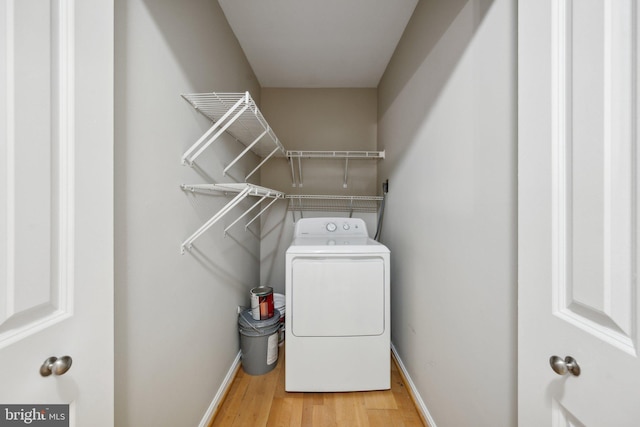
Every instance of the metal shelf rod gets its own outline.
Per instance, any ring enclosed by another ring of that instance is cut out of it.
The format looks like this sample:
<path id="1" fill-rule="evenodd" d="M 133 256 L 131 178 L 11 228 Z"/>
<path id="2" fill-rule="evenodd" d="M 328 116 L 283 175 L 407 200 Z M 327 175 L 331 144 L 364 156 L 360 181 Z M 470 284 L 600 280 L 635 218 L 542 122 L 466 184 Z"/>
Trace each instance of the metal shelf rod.
<path id="1" fill-rule="evenodd" d="M 343 159 L 341 158 L 364 159 L 385 159 L 385 151 L 314 151 L 292 150 L 288 150 L 286 153 L 287 157 L 292 158 L 313 158 L 322 159 L 320 158 L 329 159 L 336 158 Z"/>
<path id="2" fill-rule="evenodd" d="M 285 197 L 288 199 L 306 199 L 329 200 L 351 200 L 374 201 L 378 201 L 382 200 L 382 196 L 371 196 L 349 195 L 309 195 L 302 194 L 298 195 L 286 195 Z"/>
<path id="3" fill-rule="evenodd" d="M 265 207 L 253 218 L 245 225 L 245 230 L 248 228 L 251 223 L 252 223 L 259 217 L 268 209 L 272 206 L 271 205 L 275 203 L 275 202 L 279 199 L 275 198 Z"/>
<path id="4" fill-rule="evenodd" d="M 291 168 L 292 182 L 292 187 L 296 187 L 295 171 L 293 162 L 289 157 L 289 163 Z"/>
<path id="5" fill-rule="evenodd" d="M 267 161 L 280 150 L 277 146 L 270 154 L 266 156 L 244 179 L 248 181 L 251 176 Z"/>
<path id="6" fill-rule="evenodd" d="M 248 195 L 250 191 L 249 186 L 239 193 L 228 203 L 219 211 L 214 215 L 194 233 L 182 243 L 180 252 L 184 254 L 185 249 L 191 249 L 194 241 L 199 237 L 244 199 Z"/>
<path id="7" fill-rule="evenodd" d="M 348 169 L 348 165 L 349 157 L 346 157 L 345 160 L 344 174 L 343 181 L 343 188 L 347 188 Z"/>
<path id="8" fill-rule="evenodd" d="M 261 196 L 266 195 L 269 197 L 285 198 L 285 194 L 284 193 L 267 188 L 248 183 L 227 183 L 223 184 L 185 184 L 181 185 L 182 190 L 195 191 L 209 191 L 232 192 L 237 193 L 242 191 L 248 187 L 251 196 Z"/>
<path id="9" fill-rule="evenodd" d="M 268 132 L 268 128 L 262 133 L 249 145 L 232 161 L 224 168 L 223 172 L 223 176 L 226 176 L 227 171 L 241 158 L 258 143 L 263 136 Z M 277 147 L 276 150 L 278 149 Z"/>
<path id="10" fill-rule="evenodd" d="M 240 109 L 225 125 L 198 150 L 193 156 L 190 161 L 191 165 L 195 160 L 199 155 L 206 149 L 224 132 L 249 108 L 246 104 L 245 106 Z"/>
<path id="11" fill-rule="evenodd" d="M 228 226 L 224 229 L 224 233 L 226 237 L 226 235 L 228 230 L 239 221 L 243 218 L 252 210 L 257 206 L 264 200 L 268 197 L 266 195 L 262 197 L 248 209 L 234 221 Z M 273 199 L 276 200 L 278 199 Z"/>
<path id="12" fill-rule="evenodd" d="M 232 112 L 236 110 L 243 101 L 243 99 L 241 98 L 217 121 L 213 124 L 209 130 L 200 138 L 186 151 L 182 157 L 182 164 L 189 162 L 187 160 L 191 153 L 197 149 L 203 141 L 207 139 L 220 125 L 222 123 L 230 116 Z M 193 160 L 188 163 L 192 164 Z M 221 134 L 220 131 L 217 135 Z"/>

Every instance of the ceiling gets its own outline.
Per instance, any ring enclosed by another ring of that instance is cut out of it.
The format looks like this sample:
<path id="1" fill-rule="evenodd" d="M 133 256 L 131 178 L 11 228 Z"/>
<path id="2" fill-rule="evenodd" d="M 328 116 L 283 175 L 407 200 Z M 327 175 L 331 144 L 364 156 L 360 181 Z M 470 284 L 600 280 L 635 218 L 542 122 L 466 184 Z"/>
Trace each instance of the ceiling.
<path id="1" fill-rule="evenodd" d="M 377 87 L 381 77 L 411 16 L 418 0 L 218 0 L 262 87 L 320 88 L 339 87 Z"/>

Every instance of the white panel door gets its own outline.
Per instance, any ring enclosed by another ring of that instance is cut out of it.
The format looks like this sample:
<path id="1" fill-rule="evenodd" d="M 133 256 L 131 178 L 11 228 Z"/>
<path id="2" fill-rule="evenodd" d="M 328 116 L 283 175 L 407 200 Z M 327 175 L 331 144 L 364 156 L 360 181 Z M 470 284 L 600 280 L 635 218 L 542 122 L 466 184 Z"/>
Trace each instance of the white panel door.
<path id="1" fill-rule="evenodd" d="M 640 362 L 638 358 L 639 308 L 640 304 L 637 279 L 639 263 L 638 242 L 639 211 L 638 104 L 639 95 L 638 62 L 638 3 L 632 0 L 520 0 L 519 5 L 519 371 L 519 427 L 561 426 L 628 427 L 640 425 Z M 550 358 L 558 355 L 556 366 L 561 373 L 574 366 L 565 357 L 574 358 L 580 369 L 560 375 L 551 369 Z"/>
<path id="2" fill-rule="evenodd" d="M 113 426 L 113 31 L 113 1 L 39 0 L 3 0 L 0 4 L 0 368 L 0 404 L 46 405 L 51 404 L 70 404 L 70 426 Z M 62 356 L 71 356 L 72 362 L 68 372 L 43 376 L 39 370 L 47 358 L 54 357 L 66 361 Z"/>

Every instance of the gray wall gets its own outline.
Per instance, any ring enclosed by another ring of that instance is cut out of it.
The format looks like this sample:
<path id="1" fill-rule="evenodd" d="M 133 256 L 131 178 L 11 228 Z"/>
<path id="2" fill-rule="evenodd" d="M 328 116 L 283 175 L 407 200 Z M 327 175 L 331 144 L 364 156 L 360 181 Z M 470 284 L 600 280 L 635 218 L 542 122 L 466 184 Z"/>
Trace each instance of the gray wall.
<path id="1" fill-rule="evenodd" d="M 375 151 L 377 142 L 377 90 L 373 88 L 353 88 L 303 89 L 263 88 L 261 94 L 261 111 L 287 150 L 300 150 Z M 261 170 L 261 185 L 290 194 L 369 195 L 376 195 L 376 173 L 379 160 L 353 160 L 349 162 L 347 188 L 343 188 L 344 170 L 344 160 L 322 159 L 303 160 L 303 187 L 292 187 L 291 169 L 285 158 L 278 158 L 269 161 Z M 292 240 L 294 223 L 291 213 L 287 214 L 287 202 L 279 202 L 262 216 L 261 263 L 261 284 L 273 286 L 276 292 L 284 293 L 285 277 L 285 252 Z M 376 214 L 362 213 L 353 216 L 363 218 L 367 223 L 369 234 L 375 234 Z M 305 211 L 304 217 L 331 216 L 344 217 L 349 215 L 345 212 L 317 212 Z M 296 212 L 296 218 L 300 218 L 300 214 Z"/>
<path id="2" fill-rule="evenodd" d="M 377 143 L 377 92 L 375 88 L 353 88 L 301 89 L 263 88 L 261 92 L 261 110 L 287 150 L 304 150 L 375 151 Z M 348 177 L 348 188 L 343 188 L 344 160 L 303 160 L 303 188 L 293 188 L 290 167 L 284 158 L 269 162 L 263 167 L 261 178 L 262 185 L 288 193 L 301 194 L 332 194 L 375 195 L 377 161 L 361 160 L 351 160 Z"/>
<path id="3" fill-rule="evenodd" d="M 378 122 L 379 149 L 386 149 L 387 159 L 379 164 L 378 180 L 389 179 L 390 186 L 382 236 L 392 253 L 392 340 L 438 427 L 482 426 L 491 427 L 511 427 L 516 425 L 516 158 L 516 0 L 421 0 L 380 84 Z"/>
<path id="4" fill-rule="evenodd" d="M 181 155 L 211 124 L 180 97 L 180 93 L 217 91 L 229 92 L 249 90 L 259 100 L 259 86 L 216 0 L 116 0 L 116 127 L 115 168 L 116 352 L 116 426 L 195 426 L 200 422 L 238 352 L 236 306 L 248 304 L 248 291 L 259 281 L 259 226 L 247 232 L 238 224 L 225 239 L 221 229 L 232 220 L 226 217 L 197 241 L 193 252 L 180 255 L 179 244 L 231 198 L 222 195 L 214 196 L 186 194 L 178 187 L 182 183 L 229 182 L 251 170 L 257 161 L 253 156 L 234 168 L 229 177 L 221 177 L 225 161 L 242 150 L 238 143 L 228 138 L 210 147 L 193 168 L 180 165 Z"/>

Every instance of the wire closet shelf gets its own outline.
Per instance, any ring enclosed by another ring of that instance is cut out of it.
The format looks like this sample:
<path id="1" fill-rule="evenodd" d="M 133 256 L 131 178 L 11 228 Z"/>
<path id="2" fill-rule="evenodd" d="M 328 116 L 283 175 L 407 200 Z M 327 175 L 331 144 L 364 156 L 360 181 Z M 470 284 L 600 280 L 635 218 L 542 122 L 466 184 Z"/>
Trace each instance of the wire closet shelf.
<path id="1" fill-rule="evenodd" d="M 303 174 L 302 159 L 337 159 L 344 160 L 343 188 L 347 188 L 347 184 L 349 164 L 349 160 L 360 160 L 385 159 L 385 151 L 314 151 L 288 150 L 285 155 L 289 161 L 291 170 L 292 182 L 293 187 L 303 187 Z M 297 165 L 298 173 L 296 173 L 293 159 L 297 159 Z"/>
<path id="2" fill-rule="evenodd" d="M 181 244 L 181 253 L 184 254 L 185 250 L 190 250 L 193 246 L 193 242 L 209 229 L 247 197 L 252 196 L 259 197 L 258 201 L 253 204 L 224 229 L 224 234 L 239 221 L 251 212 L 267 199 L 273 199 L 264 207 L 250 220 L 245 225 L 245 230 L 258 218 L 278 200 L 285 198 L 285 194 L 281 192 L 247 183 L 231 183 L 227 184 L 204 184 L 188 185 L 184 184 L 180 187 L 185 191 L 198 192 L 196 191 L 213 192 L 236 193 L 235 197 L 230 201 Z"/>
<path id="3" fill-rule="evenodd" d="M 257 167 L 245 177 L 246 181 L 269 159 L 278 153 L 286 155 L 285 149 L 267 122 L 248 92 L 242 93 L 211 93 L 182 94 L 182 97 L 186 100 L 198 111 L 214 123 L 182 156 L 182 163 L 191 165 L 215 141 L 226 132 L 247 147 L 240 154 L 225 167 L 222 174 L 226 175 L 227 171 L 250 150 L 263 159 Z"/>
<path id="4" fill-rule="evenodd" d="M 383 196 L 349 196 L 327 195 L 285 195 L 286 199 L 289 201 L 288 206 L 288 211 L 292 212 L 295 223 L 295 212 L 299 212 L 302 218 L 304 211 L 313 212 L 348 212 L 350 217 L 354 213 L 374 213 L 378 211 L 380 204 L 383 199 Z"/>
<path id="5" fill-rule="evenodd" d="M 240 93 L 226 93 L 212 92 L 182 95 L 195 109 L 213 122 L 212 126 L 182 155 L 182 163 L 193 166 L 196 159 L 225 132 L 244 145 L 245 149 L 223 169 L 223 175 L 250 151 L 263 158 L 258 165 L 246 175 L 246 181 L 272 157 L 278 155 L 285 157 L 290 164 L 293 186 L 303 187 L 302 159 L 344 159 L 344 176 L 343 187 L 347 188 L 347 177 L 350 160 L 371 159 L 384 159 L 385 151 L 286 151 L 258 108 L 248 92 Z M 257 201 L 235 218 L 224 230 L 224 234 L 242 219 L 262 205 L 261 209 L 245 224 L 245 230 L 278 200 L 288 199 L 288 210 L 291 211 L 295 223 L 295 212 L 299 212 L 302 218 L 303 211 L 348 212 L 350 216 L 355 212 L 377 212 L 384 197 L 376 196 L 304 195 L 286 195 L 282 192 L 245 182 L 243 183 L 180 185 L 184 191 L 197 192 L 221 192 L 225 194 L 234 194 L 233 198 L 228 202 L 181 244 L 181 252 L 192 249 L 194 241 L 225 216 L 234 210 L 247 197 L 258 197 Z M 294 165 L 294 158 L 297 164 L 297 174 Z"/>

